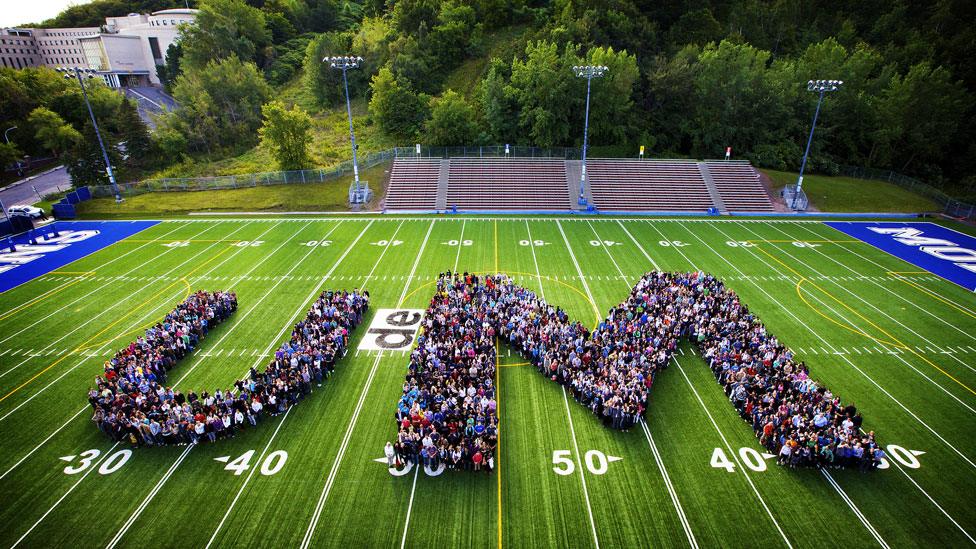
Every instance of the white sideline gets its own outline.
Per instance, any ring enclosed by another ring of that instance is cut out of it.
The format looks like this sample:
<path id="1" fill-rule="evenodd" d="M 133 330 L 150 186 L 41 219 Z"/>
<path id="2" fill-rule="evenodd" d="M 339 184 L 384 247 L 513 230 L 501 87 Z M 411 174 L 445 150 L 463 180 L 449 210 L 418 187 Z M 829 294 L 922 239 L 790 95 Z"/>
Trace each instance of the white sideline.
<path id="1" fill-rule="evenodd" d="M 332 275 L 348 254 L 356 245 L 372 224 L 370 221 L 363 229 L 356 238 L 336 261 L 327 273 L 320 279 L 309 295 L 300 305 L 298 310 L 290 318 L 281 330 L 270 343 L 265 354 L 270 353 L 286 332 L 293 327 L 294 322 L 306 309 L 317 293 L 321 291 L 321 287 Z M 246 487 L 253 476 L 253 468 L 237 493 L 215 529 L 208 543 L 208 547 L 213 543 Z M 277 427 L 271 439 L 262 451 L 262 455 L 267 451 L 271 442 L 289 415 L 286 413 Z M 260 363 L 264 355 L 262 355 L 254 362 L 254 366 Z M 275 287 L 273 287 L 264 295 L 270 295 Z M 309 254 L 305 255 L 300 262 L 307 258 Z M 328 237 L 332 230 L 323 239 Z M 315 249 L 311 247 L 310 252 Z"/>
<path id="2" fill-rule="evenodd" d="M 738 465 L 740 470 L 777 530 L 783 538 L 787 546 L 792 547 L 791 543 L 787 537 L 767 504 L 740 461 L 738 456 L 717 424 L 697 392 L 695 388 L 690 382 L 677 360 L 677 357 L 672 357 L 689 386 L 692 390 L 716 431 L 719 435 L 733 459 L 735 460 Z M 621 226 L 645 257 L 650 261 L 655 270 L 661 270 L 656 262 L 639 243 L 626 227 Z M 685 260 L 697 270 L 695 264 L 678 248 L 676 248 Z M 660 230 L 655 227 L 654 228 L 663 239 L 664 237 Z"/>
<path id="3" fill-rule="evenodd" d="M 919 338 L 929 345 L 938 345 L 863 298 L 835 279 L 832 283 L 850 295 Z M 976 410 L 948 391 L 944 386 L 914 367 L 899 354 L 897 358 L 903 363 L 908 366 L 976 415 Z M 823 277 L 825 275 L 808 263 L 803 261 L 785 249 L 779 250 L 801 265 Z M 949 355 L 955 360 L 971 370 L 976 371 L 973 367 L 967 364 L 957 357 Z M 829 306 L 821 299 L 813 297 L 820 303 L 829 308 L 833 313 L 838 312 L 833 306 Z M 829 256 L 816 248 L 812 248 L 815 252 L 836 262 Z M 862 331 L 852 320 L 848 320 L 852 327 Z M 791 235 L 778 229 L 777 230 L 787 237 L 795 238 Z M 859 274 L 854 270 L 838 263 L 852 272 Z M 758 236 L 752 229 L 745 229 Z M 937 352 L 929 347 L 930 352 Z M 915 346 L 921 352 L 921 347 Z M 883 286 L 877 285 L 887 291 Z"/>
<path id="4" fill-rule="evenodd" d="M 844 360 L 875 386 L 939 439 L 966 461 L 976 467 L 969 459 L 947 441 L 938 433 L 930 427 L 915 414 L 852 362 L 847 356 L 841 355 Z M 823 343 L 830 346 L 836 351 L 835 347 L 822 337 L 807 324 L 800 321 L 793 312 L 780 302 L 773 299 L 765 289 L 753 280 L 754 285 L 772 302 L 779 304 L 782 309 L 800 325 L 806 327 L 808 331 Z M 913 479 L 905 473 L 911 482 L 955 525 L 969 538 L 968 533 Z M 692 235 L 730 266 L 741 274 L 744 274 L 740 269 L 719 253 L 701 238 L 687 227 L 683 227 Z M 727 234 L 720 230 L 727 239 Z"/>
<path id="5" fill-rule="evenodd" d="M 159 491 L 185 457 L 194 446 L 190 445 L 186 451 L 160 480 L 109 543 L 107 547 L 113 547 L 117 544 Z M 212 350 L 220 346 L 234 331 L 273 291 L 284 279 L 283 276 L 241 315 L 237 320 L 221 337 L 211 348 L 210 352 L 201 355 L 199 360 L 173 384 L 173 388 L 177 386 L 205 359 L 211 356 L 219 356 L 211 354 Z M 306 224 L 287 239 L 283 240 L 278 246 L 269 253 L 264 255 L 261 260 L 253 264 L 245 274 L 233 278 L 237 279 L 247 275 L 255 270 L 284 246 L 289 243 L 303 230 L 310 225 Z M 310 248 L 306 255 L 294 265 L 292 269 L 302 262 L 314 248 Z M 327 238 L 342 222 L 333 227 L 326 236 Z M 263 358 L 264 354 L 257 358 L 255 364 Z"/>
<path id="6" fill-rule="evenodd" d="M 582 459 L 568 401 L 567 393 L 565 386 L 561 385 L 562 393 L 574 447 L 576 464 L 579 474 L 595 545 L 596 548 L 599 549 L 599 542 L 587 486 L 585 478 L 585 470 L 583 466 Z M 545 300 L 545 292 L 535 250 L 535 245 L 533 240 L 529 223 L 526 221 L 525 223 L 537 278 L 540 290 L 540 296 Z"/>
<path id="7" fill-rule="evenodd" d="M 144 243 L 130 251 L 115 257 L 94 268 L 95 272 L 139 250 L 159 241 L 163 238 L 182 228 L 184 228 L 179 226 L 149 242 Z M 35 326 L 39 323 L 55 315 L 61 314 L 62 310 L 57 310 L 42 317 L 27 326 L 0 339 L 0 343 L 3 343 L 31 328 Z M 63 308 L 68 308 L 92 295 L 110 284 L 110 282 L 103 284 L 91 291 L 64 305 Z M 125 272 L 122 276 L 127 275 L 132 272 L 145 266 L 145 263 L 141 263 L 136 267 Z M 193 239 L 218 225 L 214 225 L 203 230 L 189 238 Z M 152 258 L 154 259 L 160 257 L 176 248 L 168 248 Z M 5 314 L 14 309 L 9 309 Z"/>
<path id="8" fill-rule="evenodd" d="M 16 412 L 35 398 L 87 361 L 89 357 L 84 355 L 75 365 L 67 369 L 60 375 L 26 399 L 0 417 L 1 422 Z M 126 328 L 123 333 L 127 333 L 137 328 L 155 309 L 161 307 L 165 300 L 155 307 L 145 312 Z M 195 254 L 172 269 L 168 273 L 173 271 L 195 258 L 204 252 L 217 245 L 217 243 L 213 243 Z M 97 348 L 96 352 L 98 353 L 113 341 L 109 341 L 102 344 Z M 239 250 L 222 261 L 218 265 L 222 264 L 239 252 Z M 243 225 L 231 233 L 232 234 L 240 230 L 244 227 Z M 152 283 L 147 283 L 142 289 L 148 288 Z"/>
<path id="9" fill-rule="evenodd" d="M 315 529 L 323 511 L 325 502 L 330 492 L 354 430 L 373 379 L 378 369 L 378 365 L 383 355 L 382 349 L 377 354 L 343 438 L 338 452 L 316 505 L 311 519 L 301 544 L 301 549 L 307 549 L 311 543 Z M 397 307 L 401 307 L 416 272 L 417 267 L 425 249 L 436 220 L 431 220 L 420 249 L 409 274 L 398 302 Z M 384 249 L 373 268 L 374 271 L 389 248 L 388 244 Z M 402 225 L 402 220 L 390 240 L 392 242 Z"/>
<path id="10" fill-rule="evenodd" d="M 676 490 L 671 480 L 659 451 L 647 425 L 642 418 L 639 422 L 647 440 L 653 457 L 659 469 L 679 519 L 685 532 L 691 547 L 697 549 L 698 544 L 682 506 Z M 626 276 L 591 222 L 588 221 L 588 225 L 620 276 L 619 280 L 627 287 L 627 292 L 633 288 Z M 586 283 L 581 269 L 574 253 L 570 250 L 570 254 L 590 300 L 593 300 L 592 293 Z M 560 229 L 565 243 L 569 249 L 568 239 L 560 224 Z M 653 264 L 657 264 L 648 256 Z"/>

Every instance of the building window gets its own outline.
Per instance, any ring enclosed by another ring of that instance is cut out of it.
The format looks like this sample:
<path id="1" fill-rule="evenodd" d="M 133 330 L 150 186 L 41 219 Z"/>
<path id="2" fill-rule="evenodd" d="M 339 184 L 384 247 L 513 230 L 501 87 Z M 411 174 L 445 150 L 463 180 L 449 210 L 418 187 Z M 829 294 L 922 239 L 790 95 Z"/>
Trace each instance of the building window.
<path id="1" fill-rule="evenodd" d="M 163 58 L 161 52 L 159 44 L 157 37 L 148 37 L 148 39 L 153 58 L 156 60 L 159 60 Z"/>

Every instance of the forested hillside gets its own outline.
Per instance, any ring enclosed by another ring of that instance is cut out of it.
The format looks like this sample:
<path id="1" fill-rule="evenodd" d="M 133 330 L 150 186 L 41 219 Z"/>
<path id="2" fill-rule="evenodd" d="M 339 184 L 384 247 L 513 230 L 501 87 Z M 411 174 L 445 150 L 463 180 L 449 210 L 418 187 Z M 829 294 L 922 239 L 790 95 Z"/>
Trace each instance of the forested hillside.
<path id="1" fill-rule="evenodd" d="M 931 2 L 900 0 L 727 0 L 667 2 L 614 0 L 534 2 L 522 0 L 400 0 L 355 2 L 339 0 L 201 0 L 197 26 L 185 29 L 181 47 L 169 50 L 163 77 L 184 108 L 164 119 L 154 136 L 161 165 L 177 161 L 213 160 L 239 155 L 260 144 L 259 128 L 270 121 L 261 106 L 280 98 L 292 114 L 293 132 L 326 131 L 339 125 L 320 123 L 343 110 L 341 74 L 320 61 L 324 55 L 349 54 L 365 58 L 362 68 L 348 73 L 359 127 L 371 137 L 366 143 L 447 145 L 507 143 L 542 146 L 579 146 L 582 136 L 585 81 L 575 78 L 569 67 L 583 63 L 609 66 L 608 76 L 593 82 L 590 144 L 630 155 L 643 143 L 652 156 L 718 157 L 730 145 L 736 155 L 777 171 L 798 168 L 817 97 L 805 89 L 809 79 L 843 79 L 844 86 L 824 101 L 809 168 L 831 174 L 842 164 L 887 168 L 921 177 L 958 194 L 976 194 L 976 129 L 968 122 L 976 112 L 976 2 L 961 0 Z M 285 168 L 323 159 L 315 153 L 284 155 L 265 133 L 263 148 Z M 97 0 L 92 5 L 116 6 L 123 0 Z"/>

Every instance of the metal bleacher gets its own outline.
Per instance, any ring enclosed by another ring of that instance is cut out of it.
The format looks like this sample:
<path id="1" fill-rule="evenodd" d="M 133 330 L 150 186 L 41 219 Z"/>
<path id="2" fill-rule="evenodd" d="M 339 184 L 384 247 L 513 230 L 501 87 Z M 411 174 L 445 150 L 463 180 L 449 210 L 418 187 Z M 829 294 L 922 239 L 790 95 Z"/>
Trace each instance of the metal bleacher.
<path id="1" fill-rule="evenodd" d="M 399 157 L 394 160 L 384 206 L 387 211 L 477 210 L 510 211 L 570 211 L 576 207 L 576 192 L 568 179 L 573 162 L 558 158 L 492 157 L 419 158 Z M 776 211 L 756 169 L 745 161 L 646 160 L 626 159 L 590 159 L 587 163 L 587 196 L 595 210 L 611 212 L 767 212 Z"/>
<path id="2" fill-rule="evenodd" d="M 428 159 L 396 158 L 393 164 L 385 200 L 385 208 L 393 210 L 432 210 L 436 208 L 441 159 Z"/>
<path id="3" fill-rule="evenodd" d="M 766 188 L 761 181 L 758 171 L 747 161 L 707 161 L 701 163 L 702 169 L 707 171 L 725 206 L 729 212 L 773 212 L 775 209 Z"/>
<path id="4" fill-rule="evenodd" d="M 570 209 L 570 196 L 567 183 L 565 161 L 560 159 L 504 158 L 451 158 L 450 162 L 446 203 L 448 207 L 469 210 L 557 210 L 564 211 Z"/>
<path id="5" fill-rule="evenodd" d="M 594 159 L 587 162 L 588 180 L 594 205 L 600 210 L 617 211 L 679 211 L 704 212 L 714 206 L 711 196 L 696 162 L 679 160 L 646 160 Z"/>

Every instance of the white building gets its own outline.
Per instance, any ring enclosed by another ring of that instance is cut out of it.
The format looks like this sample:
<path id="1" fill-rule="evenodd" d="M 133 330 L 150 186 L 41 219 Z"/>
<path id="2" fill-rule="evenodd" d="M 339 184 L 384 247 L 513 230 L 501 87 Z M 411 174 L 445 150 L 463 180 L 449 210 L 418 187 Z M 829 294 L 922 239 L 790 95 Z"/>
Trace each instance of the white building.
<path id="1" fill-rule="evenodd" d="M 46 66 L 54 68 L 67 67 L 78 67 L 96 69 L 110 87 L 160 85 L 156 67 L 164 63 L 167 48 L 178 39 L 180 24 L 193 24 L 197 9 L 168 9 L 147 14 L 131 14 L 124 16 L 106 18 L 106 24 L 100 28 L 45 29 L 21 28 L 0 29 L 0 66 L 15 68 Z"/>

